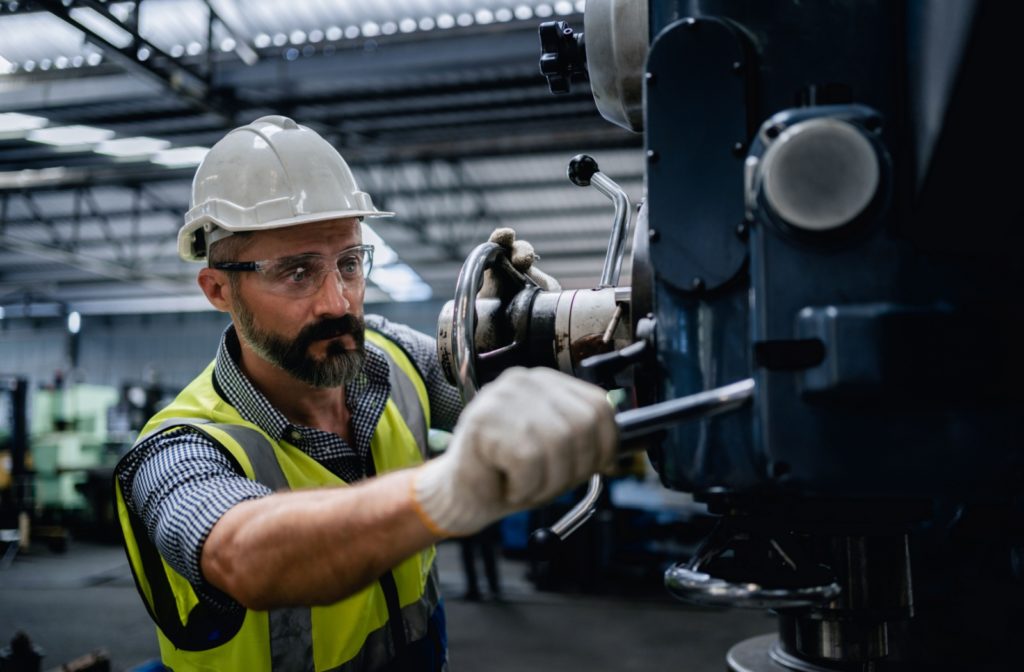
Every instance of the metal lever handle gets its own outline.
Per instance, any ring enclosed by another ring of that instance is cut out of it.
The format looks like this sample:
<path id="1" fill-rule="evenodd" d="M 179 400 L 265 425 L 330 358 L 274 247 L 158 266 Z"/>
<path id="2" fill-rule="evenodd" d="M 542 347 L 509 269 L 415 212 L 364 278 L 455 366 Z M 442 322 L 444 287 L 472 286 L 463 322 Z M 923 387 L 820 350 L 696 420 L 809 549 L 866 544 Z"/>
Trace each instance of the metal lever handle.
<path id="1" fill-rule="evenodd" d="M 729 530 L 720 523 L 689 562 L 672 566 L 665 572 L 664 581 L 669 592 L 679 599 L 704 605 L 778 609 L 816 606 L 836 598 L 842 590 L 839 584 L 834 580 L 815 585 L 767 587 L 755 581 L 733 582 L 712 576 L 703 569 L 729 549 L 730 537 L 723 534 Z M 772 539 L 767 542 L 780 554 L 787 559 L 789 565 L 795 569 L 797 566 L 776 541 Z"/>
<path id="2" fill-rule="evenodd" d="M 841 588 L 837 583 L 797 588 L 786 588 L 770 589 L 753 582 L 735 583 L 713 577 L 692 567 L 692 565 L 679 564 L 669 568 L 665 573 L 664 582 L 670 593 L 682 600 L 703 605 L 774 609 L 808 607 L 828 602 L 840 594 Z"/>
<path id="3" fill-rule="evenodd" d="M 508 258 L 504 248 L 496 243 L 488 242 L 477 246 L 469 255 L 461 270 L 457 280 L 454 301 L 454 317 L 452 325 L 452 340 L 454 345 L 452 355 L 455 371 L 456 383 L 464 404 L 468 404 L 477 392 L 477 380 L 475 364 L 476 354 L 475 335 L 477 318 L 475 300 L 481 285 L 484 270 L 499 266 L 502 271 L 526 286 L 535 284 L 531 279 L 514 268 Z"/>
<path id="4" fill-rule="evenodd" d="M 615 287 L 618 283 L 629 225 L 631 211 L 629 198 L 619 185 L 599 171 L 597 162 L 589 155 L 576 155 L 570 162 L 567 171 L 569 179 L 575 184 L 582 187 L 593 186 L 614 203 L 613 229 L 610 237 L 598 288 Z"/>
<path id="5" fill-rule="evenodd" d="M 741 381 L 684 397 L 618 413 L 616 419 L 620 435 L 619 453 L 628 453 L 640 448 L 642 440 L 657 432 L 683 421 L 708 417 L 740 407 L 753 396 L 755 385 L 754 380 L 749 378 Z M 603 489 L 603 478 L 599 475 L 593 475 L 584 498 L 552 526 L 536 530 L 531 536 L 531 544 L 542 551 L 562 541 L 578 529 L 594 514 L 597 501 Z"/>

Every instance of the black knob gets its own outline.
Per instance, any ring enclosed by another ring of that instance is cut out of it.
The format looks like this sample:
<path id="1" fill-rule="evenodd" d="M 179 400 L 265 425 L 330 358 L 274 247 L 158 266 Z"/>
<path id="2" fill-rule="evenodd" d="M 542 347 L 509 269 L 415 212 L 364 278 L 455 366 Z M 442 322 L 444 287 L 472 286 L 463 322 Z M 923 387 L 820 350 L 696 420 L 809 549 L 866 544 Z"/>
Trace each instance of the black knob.
<path id="1" fill-rule="evenodd" d="M 572 77 L 586 77 L 586 63 L 584 37 L 583 33 L 576 34 L 564 21 L 542 23 L 539 28 L 542 55 L 540 59 L 540 71 L 547 79 L 550 91 L 556 94 L 569 93 Z"/>
<path id="2" fill-rule="evenodd" d="M 568 178 L 576 185 L 582 187 L 589 186 L 591 179 L 595 173 L 599 172 L 598 162 L 588 155 L 582 154 L 574 157 L 570 160 L 567 171 Z"/>
<path id="3" fill-rule="evenodd" d="M 555 558 L 557 549 L 562 545 L 562 539 L 549 528 L 541 528 L 534 531 L 531 535 L 529 540 L 528 549 L 533 558 L 537 560 L 546 560 Z"/>

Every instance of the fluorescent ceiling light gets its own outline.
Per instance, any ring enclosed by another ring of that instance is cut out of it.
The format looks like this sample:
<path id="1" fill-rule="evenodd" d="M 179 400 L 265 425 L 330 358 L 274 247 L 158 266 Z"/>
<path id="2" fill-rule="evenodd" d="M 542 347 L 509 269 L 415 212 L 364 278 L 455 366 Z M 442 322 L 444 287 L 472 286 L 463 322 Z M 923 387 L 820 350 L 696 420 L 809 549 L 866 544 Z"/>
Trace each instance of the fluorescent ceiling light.
<path id="1" fill-rule="evenodd" d="M 394 301 L 419 301 L 429 299 L 432 293 L 430 286 L 425 283 L 412 268 L 402 262 L 386 266 L 374 267 L 370 274 L 370 280 L 390 296 Z"/>
<path id="2" fill-rule="evenodd" d="M 0 74 L 8 74 L 16 70 L 16 66 L 8 60 L 1 56 L 0 57 Z"/>
<path id="3" fill-rule="evenodd" d="M 170 167 L 183 167 L 196 165 L 200 164 L 210 148 L 195 146 L 170 149 L 166 149 L 159 152 L 151 158 L 151 162 Z"/>
<path id="4" fill-rule="evenodd" d="M 84 7 L 71 9 L 70 14 L 73 19 L 119 48 L 125 48 L 133 43 L 133 38 L 130 32 L 104 16 L 90 8 Z"/>
<path id="5" fill-rule="evenodd" d="M 46 118 L 18 113 L 12 112 L 0 113 L 0 139 L 6 139 L 22 137 L 29 131 L 44 127 L 49 123 Z"/>
<path id="6" fill-rule="evenodd" d="M 398 260 L 398 255 L 365 221 L 362 225 L 362 235 L 364 244 L 374 245 L 374 267 L 386 266 L 393 263 Z"/>
<path id="7" fill-rule="evenodd" d="M 81 125 L 72 125 L 56 127 L 42 128 L 31 131 L 26 138 L 31 141 L 58 146 L 71 146 L 94 145 L 111 138 L 114 134 L 113 130 Z"/>
<path id="8" fill-rule="evenodd" d="M 41 169 L 26 169 L 18 171 L 10 171 L 0 172 L 0 189 L 21 188 L 28 188 L 60 183 L 68 176 L 68 170 L 64 167 L 52 167 Z"/>
<path id="9" fill-rule="evenodd" d="M 103 141 L 93 150 L 97 153 L 117 157 L 140 157 L 152 155 L 171 146 L 169 141 L 142 136 Z"/>

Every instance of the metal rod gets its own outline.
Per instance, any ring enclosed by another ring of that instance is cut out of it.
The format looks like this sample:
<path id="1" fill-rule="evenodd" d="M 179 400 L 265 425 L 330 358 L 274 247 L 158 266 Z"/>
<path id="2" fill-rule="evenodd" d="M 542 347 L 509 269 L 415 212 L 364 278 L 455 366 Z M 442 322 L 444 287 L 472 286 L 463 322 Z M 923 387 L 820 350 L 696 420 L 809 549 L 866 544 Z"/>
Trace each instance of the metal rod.
<path id="1" fill-rule="evenodd" d="M 684 397 L 637 409 L 620 412 L 615 416 L 620 433 L 620 452 L 625 453 L 637 450 L 639 441 L 653 433 L 683 421 L 704 418 L 739 407 L 752 397 L 755 387 L 753 379 L 746 379 L 738 382 Z M 587 492 L 581 501 L 548 529 L 562 541 L 588 520 L 594 514 L 597 501 L 604 489 L 601 475 L 593 475 L 589 483 Z"/>
<path id="2" fill-rule="evenodd" d="M 592 517 L 596 510 L 597 501 L 603 491 L 603 480 L 601 475 L 596 474 L 591 477 L 586 495 L 574 507 L 555 523 L 551 526 L 550 531 L 560 539 L 564 540 Z"/>
<path id="3" fill-rule="evenodd" d="M 658 431 L 687 420 L 704 418 L 739 407 L 754 395 L 755 384 L 752 377 L 741 381 L 702 392 L 644 407 L 621 412 L 616 415 L 616 422 L 620 431 L 620 451 L 629 452 L 636 449 L 634 442 Z"/>
<path id="4" fill-rule="evenodd" d="M 604 344 L 611 342 L 615 329 L 617 328 L 623 313 L 623 307 L 621 303 L 616 305 L 616 308 L 611 319 L 602 336 L 601 341 Z"/>
<path id="5" fill-rule="evenodd" d="M 618 283 L 625 246 L 631 211 L 629 199 L 624 190 L 612 180 L 600 172 L 595 172 L 590 179 L 590 184 L 607 197 L 612 200 L 615 209 L 612 233 L 610 237 L 598 288 L 615 287 Z"/>

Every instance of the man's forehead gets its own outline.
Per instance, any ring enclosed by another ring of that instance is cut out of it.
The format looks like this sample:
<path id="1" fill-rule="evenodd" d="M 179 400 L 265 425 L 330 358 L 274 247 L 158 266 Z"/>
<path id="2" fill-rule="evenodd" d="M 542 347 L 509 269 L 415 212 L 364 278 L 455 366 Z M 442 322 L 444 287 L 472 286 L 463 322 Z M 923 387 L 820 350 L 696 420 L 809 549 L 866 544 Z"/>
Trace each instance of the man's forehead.
<path id="1" fill-rule="evenodd" d="M 347 218 L 299 225 L 277 229 L 272 229 L 255 232 L 253 243 L 258 249 L 289 250 L 301 248 L 335 250 L 343 246 L 355 245 L 361 243 L 361 223 L 357 218 Z"/>

